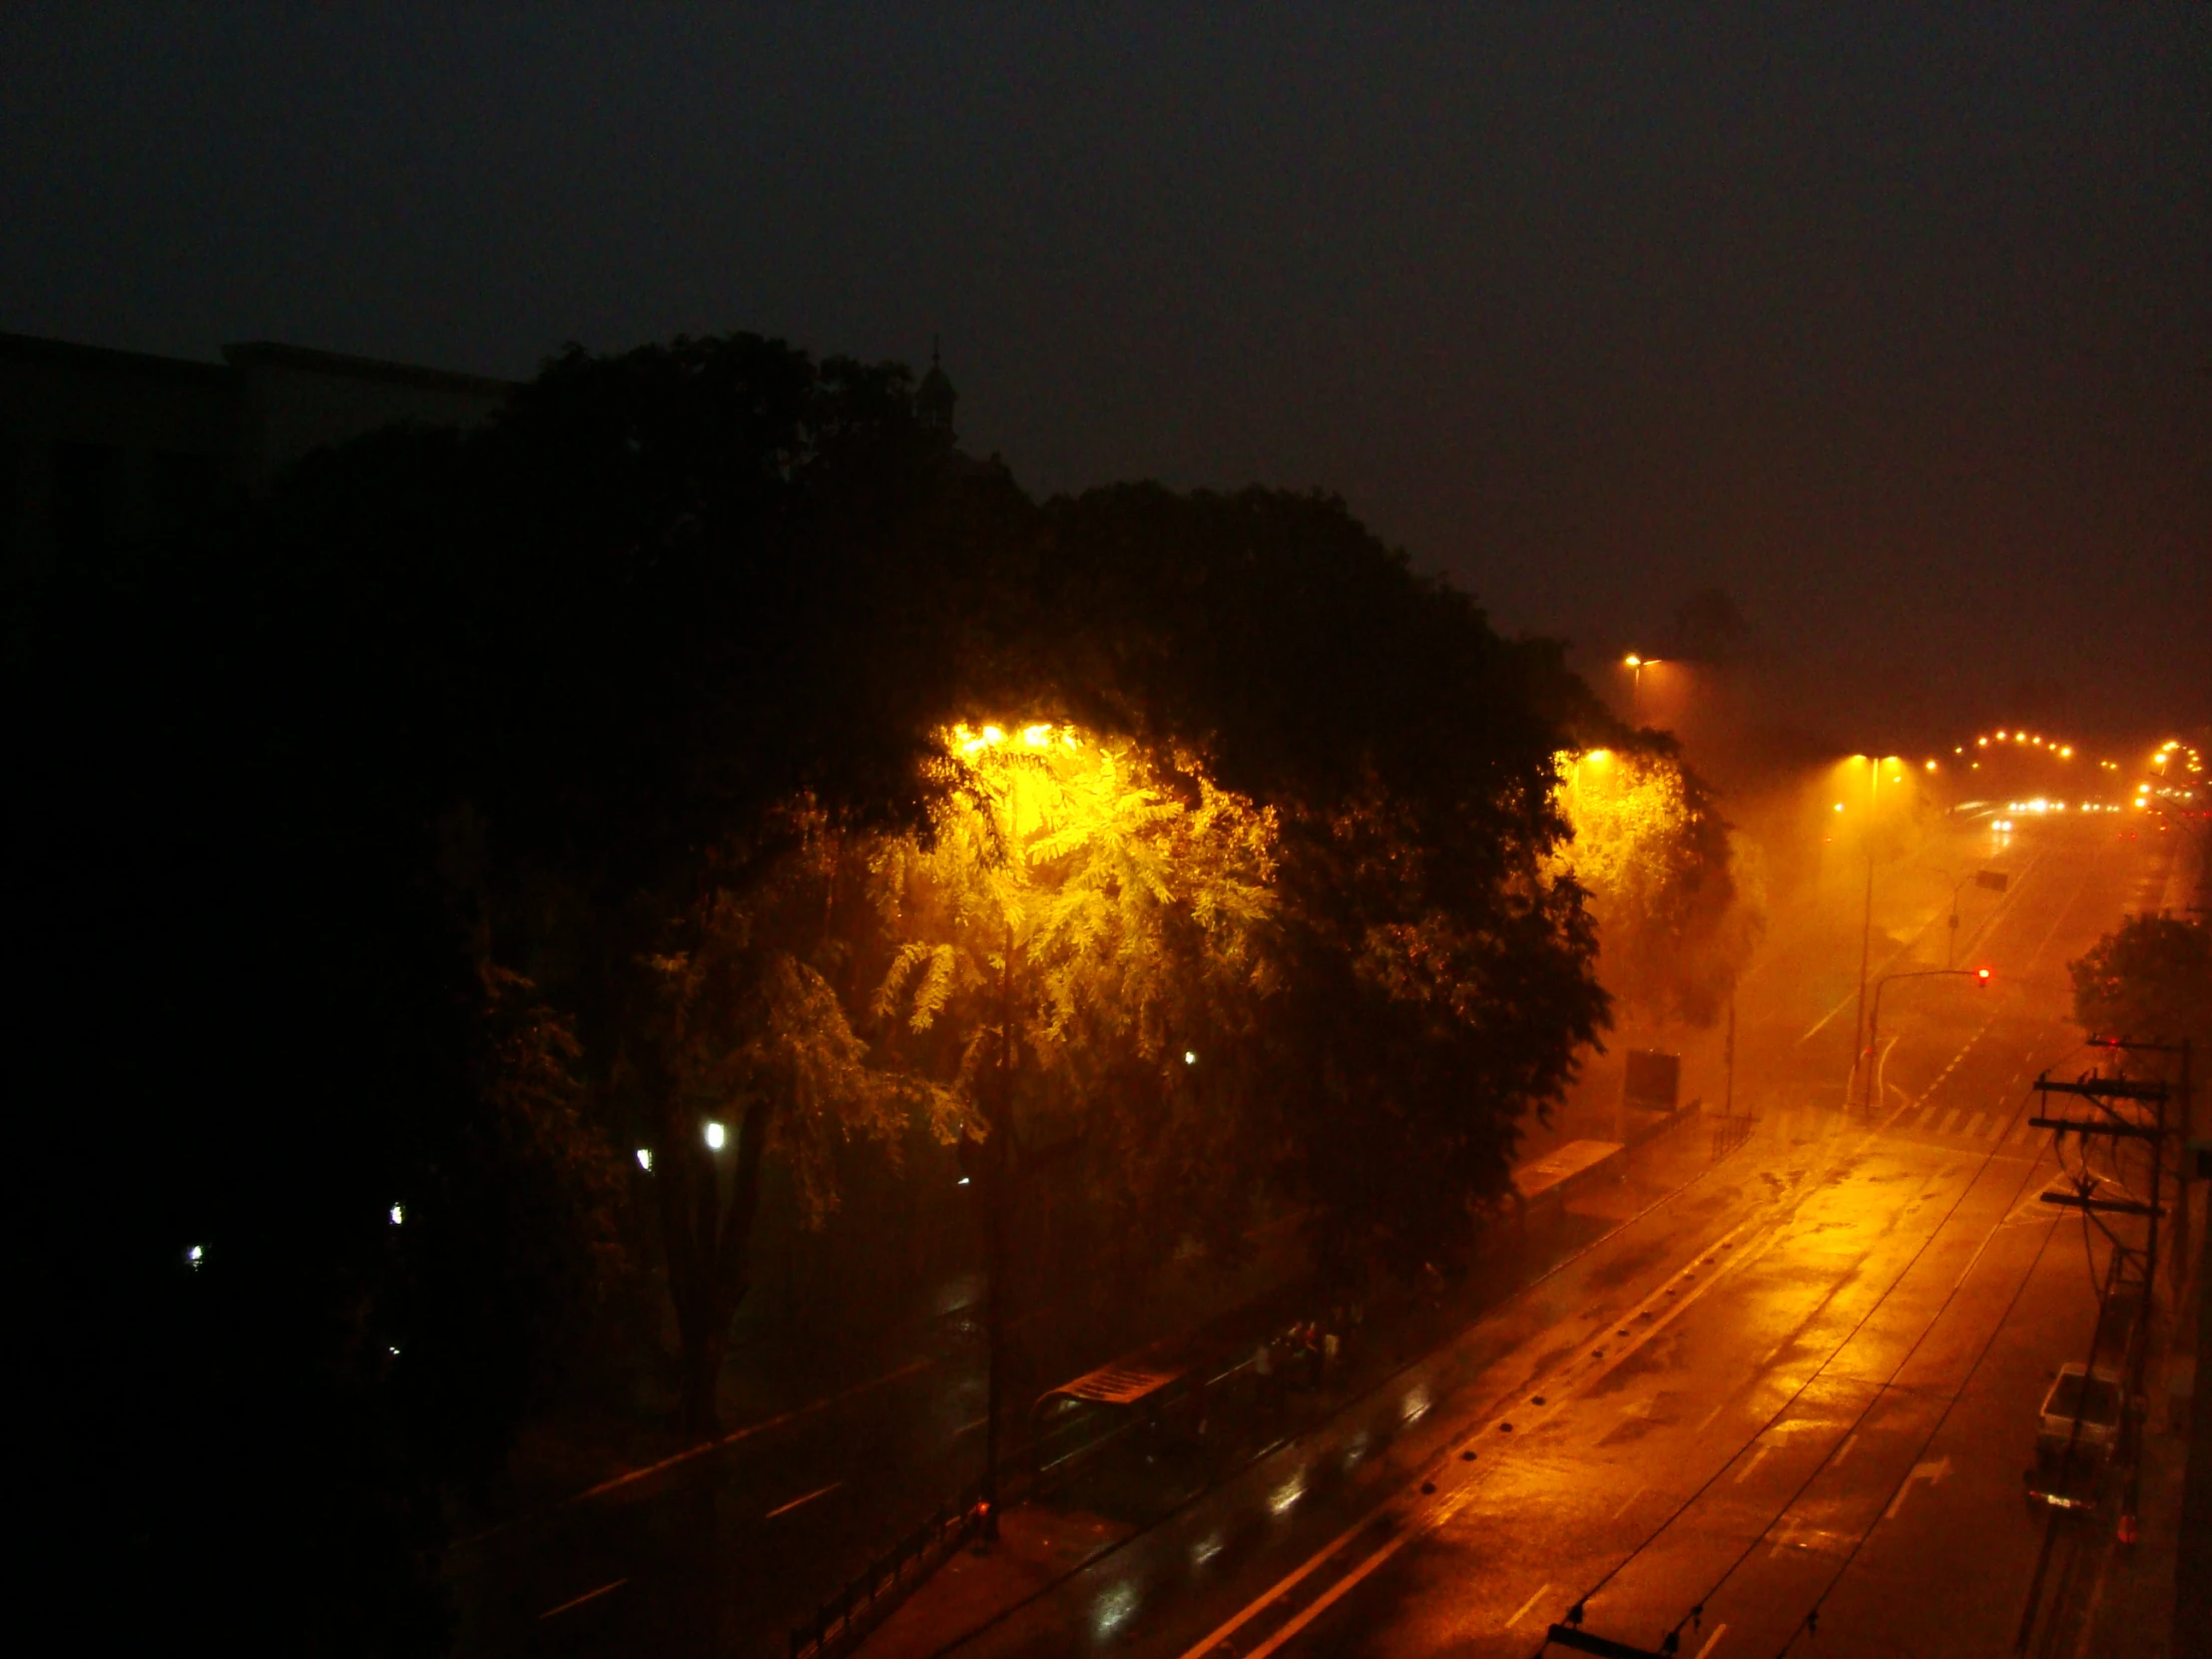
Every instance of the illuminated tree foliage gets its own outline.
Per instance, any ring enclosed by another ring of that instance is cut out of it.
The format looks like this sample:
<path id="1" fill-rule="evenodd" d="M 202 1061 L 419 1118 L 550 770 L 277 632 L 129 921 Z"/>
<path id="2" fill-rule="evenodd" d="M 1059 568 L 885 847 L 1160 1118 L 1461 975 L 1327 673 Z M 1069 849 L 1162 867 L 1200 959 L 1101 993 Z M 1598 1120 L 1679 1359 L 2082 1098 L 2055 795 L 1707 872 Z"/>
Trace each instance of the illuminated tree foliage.
<path id="1" fill-rule="evenodd" d="M 1706 786 L 1683 762 L 1672 744 L 1646 734 L 1631 744 L 1560 754 L 1557 798 L 1572 839 L 1554 853 L 1551 868 L 1587 890 L 1600 944 L 1600 975 L 1608 990 L 1624 1004 L 1656 1018 L 1710 1026 L 1757 943 L 1763 922 L 1754 897 L 1740 888 L 1736 847 Z"/>
<path id="2" fill-rule="evenodd" d="M 1250 1027 L 1269 972 L 1254 938 L 1271 913 L 1273 816 L 1216 786 L 1190 756 L 1155 759 L 1129 740 L 1101 740 L 1068 727 L 1035 722 L 1020 728 L 956 726 L 935 769 L 944 785 L 928 840 L 905 836 L 876 854 L 876 903 L 898 948 L 872 1000 L 888 1044 L 966 1101 L 966 1131 L 979 1140 L 997 1132 L 1033 1149 L 1087 1139 L 1094 1192 L 1121 1212 L 1124 1234 L 1178 1239 L 1195 1196 L 1219 1190 L 1193 1152 L 1236 1119 L 1228 1044 Z M 1199 1089 L 1193 1070 L 1203 1050 L 1212 1094 Z M 1242 1212 L 1252 1195 L 1231 1194 L 1223 1218 Z"/>

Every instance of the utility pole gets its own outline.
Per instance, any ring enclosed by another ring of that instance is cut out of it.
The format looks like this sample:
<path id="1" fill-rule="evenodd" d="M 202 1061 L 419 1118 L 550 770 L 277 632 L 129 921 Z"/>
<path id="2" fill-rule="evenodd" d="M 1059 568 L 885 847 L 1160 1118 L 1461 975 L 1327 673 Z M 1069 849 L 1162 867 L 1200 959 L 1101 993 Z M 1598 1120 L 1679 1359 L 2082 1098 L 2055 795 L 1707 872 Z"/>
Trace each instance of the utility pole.
<path id="1" fill-rule="evenodd" d="M 2176 1594 L 2172 1652 L 2187 1653 L 2212 1625 L 2212 1402 L 2204 1397 L 2204 1359 L 2212 1332 L 2212 1201 L 2208 1201 L 2197 1272 L 2194 1367 L 2189 1407 L 2188 1443 L 2176 1560 Z M 2191 1044 L 2182 1043 L 2182 1122 L 2193 1129 L 2190 1070 Z M 2182 1192 L 2187 1192 L 2185 1164 Z"/>
<path id="2" fill-rule="evenodd" d="M 2133 1289 L 2140 1298 L 2121 1363 L 2122 1391 L 2120 1449 L 2126 1460 L 2126 1484 L 2120 1524 L 2121 1541 L 2133 1543 L 2139 1508 L 2143 1412 L 2136 1401 L 2143 1395 L 2154 1307 L 2162 1200 L 2161 1181 L 2170 1089 L 2165 1082 L 2087 1075 L 2071 1083 L 2051 1081 L 2045 1074 L 2034 1086 L 2046 1103 L 2045 1111 L 2029 1119 L 2033 1127 L 2147 1143 L 2151 1158 L 2147 1201 L 2098 1198 L 2098 1180 L 2084 1173 L 2074 1193 L 2043 1192 L 2043 1203 L 2079 1209 L 2104 1233 L 2116 1256 L 2108 1298 Z M 2049 1095 L 2086 1097 L 2100 1112 L 2096 1118 L 2053 1118 L 2046 1113 Z M 2126 1244 L 2101 1217 L 2108 1215 L 2144 1217 L 2145 1239 L 2140 1251 Z M 2160 1045 L 2112 1043 L 2103 1046 L 2148 1048 Z M 2139 1271 L 2130 1278 L 2126 1268 L 2139 1263 Z M 2127 1103 L 2138 1110 L 2124 1112 L 2117 1103 Z M 2149 1108 L 2150 1121 L 2145 1122 L 2140 1108 Z M 2094 1353 L 2085 1371 L 2094 1372 Z"/>

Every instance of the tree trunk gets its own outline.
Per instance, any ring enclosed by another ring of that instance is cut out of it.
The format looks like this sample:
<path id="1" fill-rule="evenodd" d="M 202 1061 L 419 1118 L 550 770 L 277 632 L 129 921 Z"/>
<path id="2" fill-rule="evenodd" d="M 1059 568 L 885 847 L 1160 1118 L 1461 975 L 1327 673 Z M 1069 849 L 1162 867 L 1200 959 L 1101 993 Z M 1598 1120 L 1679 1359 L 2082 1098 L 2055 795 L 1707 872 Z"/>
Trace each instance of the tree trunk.
<path id="1" fill-rule="evenodd" d="M 684 1433 L 697 1440 L 719 1433 L 719 1379 L 729 1350 L 732 1320 L 750 1287 L 750 1243 L 759 1207 L 765 1145 L 773 1114 L 770 1103 L 758 1100 L 746 1106 L 740 1124 L 729 1202 L 722 1203 L 719 1169 L 682 1113 L 672 1114 L 664 1140 L 665 1176 L 660 1191 L 670 1290 L 677 1314 L 680 1344 L 680 1394 Z"/>
<path id="2" fill-rule="evenodd" d="M 712 1438 L 720 1432 L 719 1401 L 719 1381 L 729 1348 L 729 1321 L 725 1319 L 718 1329 L 710 1326 L 685 1342 L 681 1365 L 682 1382 L 681 1398 L 685 1433 L 694 1440 Z"/>

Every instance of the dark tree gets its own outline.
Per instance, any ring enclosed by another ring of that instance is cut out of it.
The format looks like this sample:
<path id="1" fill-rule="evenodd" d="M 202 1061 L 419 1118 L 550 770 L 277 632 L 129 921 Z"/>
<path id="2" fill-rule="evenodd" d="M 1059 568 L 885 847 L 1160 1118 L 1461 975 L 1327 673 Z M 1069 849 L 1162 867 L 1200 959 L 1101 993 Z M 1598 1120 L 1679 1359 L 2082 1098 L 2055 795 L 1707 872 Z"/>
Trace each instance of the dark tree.
<path id="1" fill-rule="evenodd" d="M 1545 861 L 1564 831 L 1550 797 L 1562 731 L 1540 711 L 1525 651 L 1497 638 L 1471 600 L 1445 583 L 1420 577 L 1331 498 L 1256 491 L 1223 497 L 1132 485 L 1055 504 L 1049 515 L 1069 634 L 1088 630 L 1068 696 L 1103 705 L 1125 725 L 1205 754 L 1219 782 L 1280 815 L 1280 899 L 1271 1003 L 1238 1060 L 1250 1075 L 1252 1169 L 1285 1200 L 1319 1205 L 1318 1243 L 1337 1260 L 1406 1267 L 1460 1257 L 1474 1244 L 1476 1215 L 1503 1194 L 1522 1113 L 1558 1099 L 1607 1012 L 1590 967 L 1595 943 L 1575 885 L 1546 879 Z"/>

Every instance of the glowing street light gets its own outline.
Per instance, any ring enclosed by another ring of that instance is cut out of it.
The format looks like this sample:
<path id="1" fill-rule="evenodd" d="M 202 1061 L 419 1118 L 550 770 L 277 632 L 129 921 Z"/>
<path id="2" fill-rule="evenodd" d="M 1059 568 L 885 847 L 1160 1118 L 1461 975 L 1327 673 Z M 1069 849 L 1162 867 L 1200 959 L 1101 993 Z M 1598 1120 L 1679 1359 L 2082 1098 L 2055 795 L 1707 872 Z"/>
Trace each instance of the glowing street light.
<path id="1" fill-rule="evenodd" d="M 718 1152 L 724 1149 L 727 1142 L 727 1127 L 720 1121 L 710 1120 L 705 1124 L 704 1133 L 705 1143 L 710 1150 Z"/>
<path id="2" fill-rule="evenodd" d="M 650 1173 L 653 1167 L 653 1155 L 650 1148 L 636 1148 L 635 1156 L 638 1164 L 642 1171 Z"/>
<path id="3" fill-rule="evenodd" d="M 1640 719 L 1640 689 L 1642 672 L 1648 666 L 1655 666 L 1661 659 L 1648 659 L 1632 653 L 1624 657 L 1624 663 L 1632 672 L 1632 718 Z"/>

